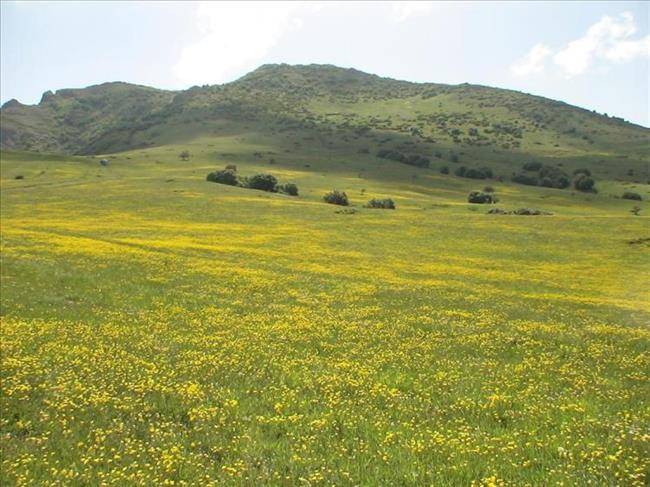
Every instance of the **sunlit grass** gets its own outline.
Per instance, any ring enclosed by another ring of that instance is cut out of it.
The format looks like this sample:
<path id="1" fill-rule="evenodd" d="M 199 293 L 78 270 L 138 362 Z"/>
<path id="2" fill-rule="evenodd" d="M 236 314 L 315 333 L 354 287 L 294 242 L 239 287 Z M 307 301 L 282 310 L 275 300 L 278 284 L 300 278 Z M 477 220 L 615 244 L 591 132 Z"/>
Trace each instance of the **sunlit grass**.
<path id="1" fill-rule="evenodd" d="M 105 169 L 90 157 L 58 161 L 19 155 L 2 156 L 2 350 L 1 481 L 6 484 L 147 485 L 271 484 L 276 485 L 646 485 L 648 464 L 648 356 L 650 305 L 647 284 L 649 246 L 628 241 L 648 236 L 647 202 L 642 202 L 642 217 L 629 214 L 632 204 L 604 194 L 590 195 L 496 183 L 503 207 L 539 206 L 555 214 L 542 217 L 487 215 L 485 207 L 465 204 L 465 196 L 477 183 L 344 154 L 331 161 L 301 153 L 279 158 L 276 166 L 251 158 L 252 146 L 229 139 L 217 150 L 197 141 L 189 164 L 177 161 L 178 146 L 121 154 Z M 263 170 L 298 184 L 301 196 L 294 198 L 204 182 L 206 172 L 233 160 L 246 175 Z M 323 193 L 334 188 L 346 190 L 358 212 L 346 216 L 320 200 Z M 360 206 L 373 196 L 395 198 L 396 211 L 367 210 Z"/>

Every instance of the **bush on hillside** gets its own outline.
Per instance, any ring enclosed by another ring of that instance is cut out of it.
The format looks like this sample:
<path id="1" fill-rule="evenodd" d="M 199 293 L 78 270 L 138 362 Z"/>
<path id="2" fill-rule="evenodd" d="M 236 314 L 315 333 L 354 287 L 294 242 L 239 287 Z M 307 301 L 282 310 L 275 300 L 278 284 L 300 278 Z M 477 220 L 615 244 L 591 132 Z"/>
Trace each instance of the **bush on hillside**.
<path id="1" fill-rule="evenodd" d="M 380 149 L 376 154 L 378 158 L 388 159 L 400 162 L 403 162 L 405 157 L 403 154 L 398 151 L 390 149 Z"/>
<path id="2" fill-rule="evenodd" d="M 494 188 L 491 186 L 485 186 L 483 189 L 484 192 L 487 193 L 494 193 Z"/>
<path id="3" fill-rule="evenodd" d="M 428 158 L 418 155 L 419 154 L 406 155 L 398 151 L 390 149 L 380 149 L 376 155 L 380 158 L 392 160 L 406 164 L 425 168 L 430 166 L 430 161 Z"/>
<path id="4" fill-rule="evenodd" d="M 440 173 L 443 174 L 449 174 L 449 168 L 448 166 L 444 166 L 440 168 Z"/>
<path id="5" fill-rule="evenodd" d="M 543 165 L 539 172 L 540 181 L 546 181 L 546 187 L 550 187 L 560 189 L 566 188 L 570 186 L 570 180 L 567 174 L 563 171 L 557 167 L 553 166 Z"/>
<path id="6" fill-rule="evenodd" d="M 584 168 L 580 168 L 573 171 L 573 175 L 576 176 L 582 174 L 586 175 L 587 176 L 591 176 L 591 173 L 589 169 Z"/>
<path id="7" fill-rule="evenodd" d="M 185 150 L 184 150 L 179 154 L 179 158 L 184 161 L 185 161 L 189 160 L 190 156 L 190 155 L 189 151 Z"/>
<path id="8" fill-rule="evenodd" d="M 496 203 L 497 199 L 491 194 L 486 193 L 479 191 L 471 191 L 468 196 L 468 203 L 485 204 L 489 204 Z"/>
<path id="9" fill-rule="evenodd" d="M 277 189 L 281 192 L 291 196 L 298 196 L 298 188 L 296 184 L 292 183 L 286 183 L 284 184 L 278 185 Z"/>
<path id="10" fill-rule="evenodd" d="M 390 198 L 386 198 L 384 199 L 372 199 L 367 203 L 366 207 L 369 208 L 392 209 L 396 208 L 394 201 Z"/>
<path id="11" fill-rule="evenodd" d="M 627 191 L 623 193 L 622 198 L 624 199 L 641 201 L 642 199 L 641 195 L 637 193 L 629 191 Z"/>
<path id="12" fill-rule="evenodd" d="M 338 205 L 343 206 L 349 206 L 349 201 L 346 192 L 341 192 L 337 190 L 333 190 L 322 197 L 326 203 Z"/>
<path id="13" fill-rule="evenodd" d="M 489 167 L 473 168 L 466 168 L 465 166 L 461 166 L 456 169 L 454 173 L 456 176 L 468 178 L 473 179 L 485 179 L 490 178 L 494 175 L 492 171 Z"/>
<path id="14" fill-rule="evenodd" d="M 261 173 L 253 176 L 247 179 L 247 188 L 261 190 L 271 192 L 277 192 L 277 184 L 278 182 L 274 175 L 267 174 Z"/>
<path id="15" fill-rule="evenodd" d="M 237 166 L 233 164 L 229 164 L 225 166 L 226 171 L 227 170 L 231 170 L 235 172 L 237 172 Z"/>
<path id="16" fill-rule="evenodd" d="M 410 155 L 405 158 L 402 162 L 406 164 L 412 165 L 417 167 L 428 168 L 430 165 L 430 161 L 428 158 L 415 154 L 414 155 Z"/>
<path id="17" fill-rule="evenodd" d="M 522 170 L 534 172 L 538 171 L 542 168 L 542 164 L 539 162 L 533 161 L 525 163 L 522 167 L 524 169 Z"/>
<path id="18" fill-rule="evenodd" d="M 587 192 L 594 191 L 594 187 L 595 183 L 594 179 L 590 177 L 582 174 L 575 178 L 573 183 L 576 190 Z"/>
<path id="19" fill-rule="evenodd" d="M 552 213 L 550 212 L 545 211 L 536 209 L 526 208 L 519 208 L 521 209 L 514 210 L 512 213 L 516 215 L 531 215 L 535 216 L 540 215 L 552 215 Z"/>
<path id="20" fill-rule="evenodd" d="M 229 169 L 225 169 L 209 173 L 206 177 L 207 181 L 234 186 L 239 185 L 239 181 L 237 175 L 234 171 Z"/>

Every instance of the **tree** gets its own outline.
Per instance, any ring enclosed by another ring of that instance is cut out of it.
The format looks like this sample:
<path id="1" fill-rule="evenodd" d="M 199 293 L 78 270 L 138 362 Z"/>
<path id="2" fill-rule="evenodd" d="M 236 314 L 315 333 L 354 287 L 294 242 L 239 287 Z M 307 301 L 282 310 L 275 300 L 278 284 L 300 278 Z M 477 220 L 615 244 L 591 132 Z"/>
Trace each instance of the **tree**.
<path id="1" fill-rule="evenodd" d="M 189 160 L 190 156 L 191 156 L 189 152 L 190 151 L 184 150 L 179 154 L 179 158 L 184 161 L 185 161 Z"/>
<path id="2" fill-rule="evenodd" d="M 349 202 L 348 198 L 345 192 L 341 192 L 337 190 L 334 190 L 324 195 L 323 199 L 327 203 L 343 206 L 348 206 Z"/>
<path id="3" fill-rule="evenodd" d="M 277 185 L 278 181 L 273 175 L 260 173 L 253 176 L 248 179 L 247 186 L 252 189 L 255 189 L 272 192 L 277 192 Z"/>
<path id="4" fill-rule="evenodd" d="M 574 189 L 581 191 L 593 191 L 595 182 L 593 178 L 590 177 L 583 174 L 579 174 L 574 181 Z"/>
<path id="5" fill-rule="evenodd" d="M 234 171 L 229 169 L 224 169 L 226 170 L 222 170 L 209 173 L 206 177 L 207 181 L 234 186 L 237 186 L 239 183 L 237 175 Z"/>

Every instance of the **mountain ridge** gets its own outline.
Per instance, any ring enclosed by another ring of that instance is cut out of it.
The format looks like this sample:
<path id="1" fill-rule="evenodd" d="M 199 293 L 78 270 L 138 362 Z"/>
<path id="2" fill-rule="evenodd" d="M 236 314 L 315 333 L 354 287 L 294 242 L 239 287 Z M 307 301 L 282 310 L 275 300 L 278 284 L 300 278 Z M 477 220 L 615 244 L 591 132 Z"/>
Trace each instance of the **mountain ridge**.
<path id="1" fill-rule="evenodd" d="M 232 82 L 219 85 L 194 86 L 185 90 L 168 90 L 118 81 L 101 83 L 84 88 L 69 88 L 45 92 L 38 105 L 26 105 L 12 99 L 1 108 L 0 148 L 7 150 L 24 150 L 82 154 L 95 154 L 158 145 L 166 141 L 160 134 L 182 126 L 197 124 L 196 134 L 201 134 L 211 123 L 255 123 L 259 131 L 272 132 L 280 125 L 304 129 L 314 129 L 328 133 L 332 130 L 398 134 L 418 142 L 461 148 L 468 145 L 490 146 L 509 151 L 553 152 L 550 147 L 566 147 L 572 151 L 592 153 L 614 148 L 638 157 L 647 142 L 650 129 L 562 102 L 513 90 L 466 83 L 455 85 L 397 80 L 349 68 L 318 64 L 303 65 L 265 64 Z"/>

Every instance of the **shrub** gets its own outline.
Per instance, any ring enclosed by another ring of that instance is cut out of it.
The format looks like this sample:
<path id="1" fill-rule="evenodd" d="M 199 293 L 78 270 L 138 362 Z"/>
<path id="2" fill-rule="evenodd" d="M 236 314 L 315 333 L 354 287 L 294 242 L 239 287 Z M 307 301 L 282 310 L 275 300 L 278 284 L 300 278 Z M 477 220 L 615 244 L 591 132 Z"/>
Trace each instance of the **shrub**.
<path id="1" fill-rule="evenodd" d="M 533 161 L 525 163 L 522 167 L 524 169 L 522 170 L 534 172 L 539 171 L 542 167 L 542 163 L 534 161 Z"/>
<path id="2" fill-rule="evenodd" d="M 629 191 L 627 191 L 623 193 L 622 198 L 624 199 L 641 201 L 642 199 L 641 195 L 637 193 Z"/>
<path id="3" fill-rule="evenodd" d="M 404 162 L 405 156 L 401 153 L 397 151 L 389 149 L 380 149 L 377 153 L 377 157 L 387 159 L 394 160 L 400 162 Z"/>
<path id="4" fill-rule="evenodd" d="M 595 183 L 594 179 L 590 177 L 582 174 L 575 178 L 573 183 L 576 190 L 588 192 L 589 191 L 593 191 Z"/>
<path id="5" fill-rule="evenodd" d="M 466 168 L 465 166 L 461 166 L 455 170 L 455 174 L 456 176 L 474 179 L 483 179 L 492 178 L 493 174 L 491 169 L 487 167 L 475 168 Z"/>
<path id="6" fill-rule="evenodd" d="M 570 181 L 568 176 L 565 172 L 555 166 L 551 166 L 543 165 L 539 172 L 539 175 L 542 180 L 546 179 L 550 180 L 549 186 L 554 188 L 563 189 L 570 186 Z"/>
<path id="7" fill-rule="evenodd" d="M 337 190 L 334 190 L 326 194 L 325 194 L 323 198 L 326 203 L 338 205 L 343 206 L 348 206 L 349 202 L 348 198 L 345 192 L 341 192 Z"/>
<path id="8" fill-rule="evenodd" d="M 468 202 L 471 203 L 484 204 L 488 204 L 495 203 L 496 199 L 493 195 L 489 194 L 479 191 L 471 191 L 468 196 Z"/>
<path id="9" fill-rule="evenodd" d="M 514 174 L 511 178 L 512 181 L 520 184 L 532 186 L 538 186 L 539 182 L 538 178 L 535 176 L 527 174 L 522 172 L 523 173 L 518 173 Z"/>
<path id="10" fill-rule="evenodd" d="M 418 167 L 429 167 L 431 161 L 427 158 L 416 154 L 409 155 L 405 155 L 398 151 L 390 149 L 381 149 L 376 153 L 377 157 L 396 161 L 411 165 Z"/>
<path id="11" fill-rule="evenodd" d="M 185 150 L 184 150 L 179 154 L 179 158 L 184 161 L 185 161 L 189 160 L 190 156 L 190 155 L 189 151 Z"/>
<path id="12" fill-rule="evenodd" d="M 589 169 L 584 168 L 580 168 L 573 171 L 573 175 L 578 176 L 576 175 L 583 174 L 587 176 L 591 176 L 591 173 Z"/>
<path id="13" fill-rule="evenodd" d="M 277 192 L 277 179 L 273 175 L 261 173 L 255 175 L 251 177 L 247 180 L 247 187 L 254 189 L 272 192 Z"/>
<path id="14" fill-rule="evenodd" d="M 470 168 L 465 171 L 464 177 L 474 179 L 485 179 L 486 177 L 484 173 L 479 169 L 471 168 Z"/>
<path id="15" fill-rule="evenodd" d="M 222 170 L 209 173 L 206 177 L 207 181 L 234 186 L 237 186 L 239 183 L 236 173 L 234 171 L 227 169 Z"/>
<path id="16" fill-rule="evenodd" d="M 484 192 L 487 193 L 494 193 L 494 188 L 491 186 L 485 186 L 483 189 Z"/>
<path id="17" fill-rule="evenodd" d="M 547 177 L 540 179 L 539 184 L 540 186 L 545 187 L 553 188 L 553 180 Z"/>
<path id="18" fill-rule="evenodd" d="M 478 169 L 483 175 L 484 173 L 485 178 L 491 179 L 493 177 L 493 173 L 492 169 L 486 166 L 483 166 Z"/>
<path id="19" fill-rule="evenodd" d="M 545 211 L 536 209 L 526 208 L 519 208 L 521 209 L 514 210 L 512 213 L 516 215 L 531 215 L 535 216 L 540 215 L 552 215 L 552 213 Z"/>
<path id="20" fill-rule="evenodd" d="M 296 184 L 292 183 L 286 183 L 277 187 L 278 191 L 282 192 L 291 196 L 298 196 L 298 188 Z"/>
<path id="21" fill-rule="evenodd" d="M 391 198 L 386 198 L 384 199 L 372 199 L 367 203 L 366 207 L 369 208 L 396 209 L 394 202 Z"/>
<path id="22" fill-rule="evenodd" d="M 227 170 L 231 170 L 235 172 L 237 172 L 237 166 L 233 164 L 229 164 L 225 166 L 226 171 Z"/>
<path id="23" fill-rule="evenodd" d="M 19 180 L 20 180 L 24 179 L 24 175 L 16 175 L 14 179 Z"/>
<path id="24" fill-rule="evenodd" d="M 443 174 L 449 174 L 449 168 L 448 166 L 444 166 L 440 168 L 440 173 Z"/>
<path id="25" fill-rule="evenodd" d="M 405 157 L 401 162 L 418 167 L 429 167 L 430 161 L 428 158 L 416 154 Z"/>
<path id="26" fill-rule="evenodd" d="M 450 159 L 452 163 L 457 163 L 459 162 L 459 158 L 457 154 L 453 153 L 450 155 Z"/>

